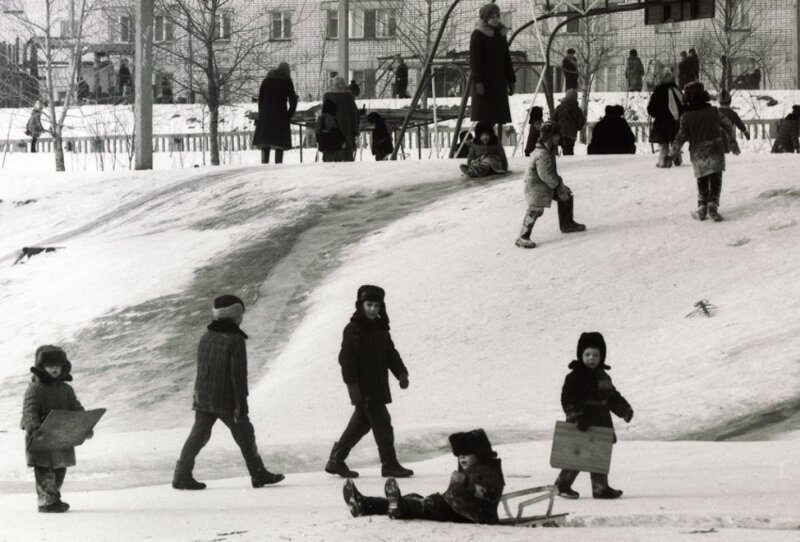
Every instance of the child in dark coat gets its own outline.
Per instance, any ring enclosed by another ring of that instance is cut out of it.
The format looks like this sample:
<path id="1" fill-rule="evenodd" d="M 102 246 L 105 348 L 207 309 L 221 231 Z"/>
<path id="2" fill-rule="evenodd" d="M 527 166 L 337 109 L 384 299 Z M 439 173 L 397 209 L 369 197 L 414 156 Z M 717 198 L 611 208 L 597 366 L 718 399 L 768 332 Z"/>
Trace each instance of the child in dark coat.
<path id="1" fill-rule="evenodd" d="M 390 478 L 385 485 L 385 498 L 362 496 L 351 479 L 346 482 L 343 489 L 344 499 L 354 517 L 369 515 L 387 515 L 393 519 L 421 519 L 443 522 L 493 524 L 498 524 L 497 506 L 502 496 L 504 484 L 501 462 L 482 428 L 468 432 L 451 434 L 449 438 L 453 454 L 458 457 L 458 469 L 452 473 L 448 488 L 443 494 L 437 493 L 424 497 L 418 494 L 402 495 L 394 478 Z"/>
<path id="2" fill-rule="evenodd" d="M 372 136 L 372 142 L 371 147 L 372 153 L 375 157 L 376 161 L 382 161 L 388 156 L 392 154 L 394 148 L 391 135 L 382 116 L 376 112 L 372 112 L 367 115 L 367 120 L 374 125 Z"/>
<path id="3" fill-rule="evenodd" d="M 72 381 L 71 365 L 64 351 L 57 346 L 45 345 L 37 349 L 35 355 L 35 363 L 31 370 L 34 375 L 24 397 L 21 427 L 26 433 L 26 447 L 32 440 L 41 438 L 39 429 L 51 410 L 84 410 L 73 389 L 67 382 Z M 60 492 L 66 473 L 66 469 L 76 465 L 74 447 L 61 450 L 26 452 L 27 465 L 34 468 L 39 512 L 50 513 L 62 513 L 69 510 L 69 504 L 62 501 Z"/>
<path id="4" fill-rule="evenodd" d="M 614 386 L 607 372 L 611 368 L 605 364 L 606 354 L 606 346 L 603 336 L 597 332 L 581 333 L 577 348 L 577 360 L 572 361 L 568 367 L 572 370 L 565 379 L 560 400 L 568 422 L 576 423 L 579 430 L 585 431 L 591 426 L 613 428 L 611 412 L 629 423 L 634 415 L 630 405 Z M 617 499 L 624 493 L 609 486 L 607 474 L 591 473 L 593 497 L 599 499 Z M 579 493 L 570 488 L 580 471 L 566 470 L 561 471 L 555 483 L 562 498 L 579 499 Z"/>
<path id="5" fill-rule="evenodd" d="M 315 134 L 317 140 L 318 150 L 323 154 L 323 162 L 338 162 L 345 161 L 345 151 L 346 141 L 337 121 L 337 113 L 338 109 L 336 103 L 330 99 L 326 99 L 323 103 L 320 116 L 317 120 L 317 124 Z"/>
<path id="6" fill-rule="evenodd" d="M 498 173 L 504 173 L 508 171 L 508 161 L 503 147 L 493 130 L 491 124 L 479 122 L 476 126 L 474 139 L 466 163 L 459 166 L 463 174 L 474 178 L 486 176 Z"/>
<path id="7" fill-rule="evenodd" d="M 378 286 L 364 285 L 357 290 L 356 309 L 345 328 L 339 358 L 341 373 L 354 409 L 349 422 L 338 441 L 334 444 L 324 471 L 349 478 L 357 477 L 358 473 L 349 469 L 345 461 L 351 450 L 365 435 L 371 431 L 378 447 L 379 456 L 382 464 L 381 472 L 383 477 L 409 477 L 413 475 L 413 471 L 402 466 L 397 459 L 391 417 L 386 406 L 392 399 L 389 384 L 389 370 L 397 378 L 401 389 L 407 389 L 409 385 L 408 371 L 395 347 L 390 334 L 389 319 L 385 304 L 385 291 Z"/>

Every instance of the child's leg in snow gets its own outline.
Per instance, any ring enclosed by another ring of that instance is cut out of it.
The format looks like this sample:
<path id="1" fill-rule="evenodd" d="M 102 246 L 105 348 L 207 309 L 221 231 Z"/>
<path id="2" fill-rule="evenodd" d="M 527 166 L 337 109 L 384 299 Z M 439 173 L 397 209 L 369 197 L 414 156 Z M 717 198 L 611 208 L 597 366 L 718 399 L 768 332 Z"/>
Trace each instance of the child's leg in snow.
<path id="1" fill-rule="evenodd" d="M 426 519 L 432 521 L 462 523 L 473 523 L 469 519 L 462 516 L 454 511 L 447 503 L 441 494 L 436 493 L 426 497 L 422 502 L 423 514 L 421 519 Z"/>
<path id="2" fill-rule="evenodd" d="M 572 485 L 577 477 L 580 471 L 563 469 L 560 473 L 555 482 L 555 485 L 560 489 L 569 489 Z"/>
<path id="3" fill-rule="evenodd" d="M 229 415 L 220 416 L 221 421 L 228 427 L 235 441 L 239 447 L 246 464 L 249 474 L 254 476 L 264 470 L 264 466 L 263 461 L 258 452 L 255 437 L 254 428 L 248 417 L 245 416 L 237 422 Z"/>
<path id="4" fill-rule="evenodd" d="M 216 414 L 199 411 L 195 411 L 195 422 L 183 447 L 177 464 L 175 473 L 176 477 L 191 477 L 195 463 L 195 459 L 202 449 L 208 442 L 210 438 L 213 426 L 217 419 Z"/>
<path id="5" fill-rule="evenodd" d="M 704 206 L 708 204 L 710 196 L 711 180 L 711 175 L 700 177 L 697 179 L 698 197 L 698 206 Z"/>
<path id="6" fill-rule="evenodd" d="M 520 232 L 520 237 L 523 239 L 530 239 L 530 236 L 535 223 L 538 218 L 543 215 L 544 209 L 540 207 L 529 206 L 524 217 L 522 228 Z"/>
<path id="7" fill-rule="evenodd" d="M 671 159 L 669 157 L 670 145 L 667 143 L 659 143 L 659 150 L 657 166 L 660 167 L 671 167 L 672 163 Z"/>
<path id="8" fill-rule="evenodd" d="M 279 164 L 283 162 L 283 156 L 284 152 L 283 149 L 275 149 L 275 164 Z"/>
<path id="9" fill-rule="evenodd" d="M 709 205 L 718 206 L 720 201 L 721 188 L 722 184 L 722 173 L 718 172 L 708 176 L 709 178 L 709 186 L 708 201 Z"/>
<path id="10" fill-rule="evenodd" d="M 472 177 L 480 177 L 489 175 L 492 171 L 491 166 L 483 161 L 473 160 L 469 165 L 469 175 Z"/>
<path id="11" fill-rule="evenodd" d="M 34 467 L 38 505 L 40 507 L 47 507 L 59 502 L 61 498 L 60 489 L 61 482 L 63 483 L 64 474 L 67 469 L 53 469 L 45 467 Z M 60 475 L 60 481 L 58 471 L 63 471 Z"/>
<path id="12" fill-rule="evenodd" d="M 354 411 L 345 429 L 339 439 L 339 443 L 342 450 L 342 456 L 346 457 L 350 451 L 371 429 L 370 422 L 365 412 L 362 403 L 355 406 Z"/>

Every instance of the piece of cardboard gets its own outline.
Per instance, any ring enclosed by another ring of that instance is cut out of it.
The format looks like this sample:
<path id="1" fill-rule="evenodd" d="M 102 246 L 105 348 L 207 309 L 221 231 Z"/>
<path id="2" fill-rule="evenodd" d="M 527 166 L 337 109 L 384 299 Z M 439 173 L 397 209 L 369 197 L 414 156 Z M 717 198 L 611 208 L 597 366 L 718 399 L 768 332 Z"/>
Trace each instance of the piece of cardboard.
<path id="1" fill-rule="evenodd" d="M 576 424 L 560 421 L 556 422 L 550 460 L 550 465 L 555 468 L 582 471 L 603 474 L 608 474 L 610 466 L 612 449 L 614 438 L 614 431 L 610 428 L 591 426 L 584 432 L 579 431 Z"/>
<path id="2" fill-rule="evenodd" d="M 87 411 L 52 410 L 47 416 L 39 429 L 42 438 L 30 440 L 27 447 L 29 451 L 33 452 L 59 450 L 81 445 L 106 411 L 106 409 L 101 408 Z"/>

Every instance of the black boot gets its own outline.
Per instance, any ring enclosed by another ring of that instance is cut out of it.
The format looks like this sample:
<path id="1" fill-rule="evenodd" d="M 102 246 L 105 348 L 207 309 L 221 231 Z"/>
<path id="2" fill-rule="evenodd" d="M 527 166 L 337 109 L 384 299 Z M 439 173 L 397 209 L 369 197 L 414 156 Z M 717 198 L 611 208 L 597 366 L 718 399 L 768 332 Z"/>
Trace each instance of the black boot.
<path id="1" fill-rule="evenodd" d="M 622 496 L 623 491 L 612 488 L 609 485 L 607 475 L 592 473 L 591 475 L 593 498 L 598 499 L 616 499 Z"/>
<path id="2" fill-rule="evenodd" d="M 65 513 L 70 509 L 70 505 L 67 502 L 59 501 L 52 504 L 38 507 L 38 511 L 41 513 Z"/>
<path id="3" fill-rule="evenodd" d="M 365 497 L 358 491 L 353 481 L 348 478 L 343 487 L 343 497 L 354 517 L 373 515 L 386 515 L 388 511 L 388 504 L 386 499 L 373 497 Z"/>
<path id="4" fill-rule="evenodd" d="M 257 488 L 277 483 L 285 479 L 285 475 L 278 473 L 272 473 L 265 468 L 264 468 L 251 475 L 251 481 L 252 487 Z"/>
<path id="5" fill-rule="evenodd" d="M 360 475 L 358 472 L 350 470 L 344 460 L 348 455 L 347 451 L 342 448 L 339 442 L 336 442 L 333 446 L 329 459 L 325 467 L 325 471 L 330 474 L 335 474 L 347 478 L 356 478 Z"/>
<path id="6" fill-rule="evenodd" d="M 388 515 L 393 519 L 401 519 L 402 517 L 400 504 L 401 502 L 401 494 L 396 479 L 389 477 L 385 484 L 384 490 L 388 505 Z"/>
<path id="7" fill-rule="evenodd" d="M 580 494 L 572 489 L 571 487 L 578 475 L 578 471 L 562 470 L 559 475 L 555 483 L 558 490 L 558 496 L 567 499 L 575 500 L 580 498 Z"/>
<path id="8" fill-rule="evenodd" d="M 379 453 L 382 465 L 381 472 L 383 477 L 404 478 L 413 476 L 413 470 L 404 468 L 403 466 L 399 464 L 394 447 L 388 447 L 386 448 L 379 448 Z"/>
<path id="9" fill-rule="evenodd" d="M 559 200 L 557 205 L 558 207 L 559 225 L 562 233 L 568 233 L 581 232 L 586 230 L 585 225 L 575 222 L 573 218 L 574 202 L 574 198 L 570 197 L 568 200 L 564 201 Z"/>
<path id="10" fill-rule="evenodd" d="M 188 469 L 179 461 L 176 465 L 172 483 L 172 487 L 175 489 L 184 490 L 201 490 L 207 488 L 206 484 L 198 481 L 193 478 L 191 471 Z"/>

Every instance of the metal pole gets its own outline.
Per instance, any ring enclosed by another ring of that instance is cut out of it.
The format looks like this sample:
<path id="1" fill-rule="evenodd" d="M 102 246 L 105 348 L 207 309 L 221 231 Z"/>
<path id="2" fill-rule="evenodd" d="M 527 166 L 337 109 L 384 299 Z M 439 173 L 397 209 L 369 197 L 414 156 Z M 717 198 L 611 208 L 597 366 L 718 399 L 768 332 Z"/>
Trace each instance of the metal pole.
<path id="1" fill-rule="evenodd" d="M 135 170 L 152 169 L 153 165 L 152 118 L 153 95 L 152 88 L 152 79 L 153 57 L 152 53 L 154 0 L 137 0 L 136 11 L 135 59 L 135 103 L 134 107 L 135 123 L 134 143 L 135 147 Z"/>
<path id="2" fill-rule="evenodd" d="M 347 83 L 349 79 L 349 0 L 339 0 L 338 17 L 338 69 L 339 75 L 343 77 Z"/>
<path id="3" fill-rule="evenodd" d="M 550 75 L 550 56 L 552 45 L 559 29 L 565 26 L 571 22 L 581 19 L 584 15 L 577 15 L 567 19 L 558 24 L 552 31 L 548 41 L 545 58 L 545 79 Z M 554 103 L 553 90 L 546 80 L 545 88 L 545 92 L 550 116 L 552 117 L 555 108 Z"/>
<path id="4" fill-rule="evenodd" d="M 437 159 L 440 158 L 439 145 L 439 131 L 437 115 L 436 93 L 435 84 L 435 68 L 432 68 L 431 86 L 432 88 L 432 104 L 434 128 L 434 146 L 436 151 L 436 155 Z"/>
<path id="5" fill-rule="evenodd" d="M 464 119 L 467 105 L 471 92 L 473 81 L 471 74 L 465 86 L 454 131 L 454 135 L 449 154 L 449 158 L 454 158 L 460 147 L 458 139 L 461 131 L 463 120 Z"/>

